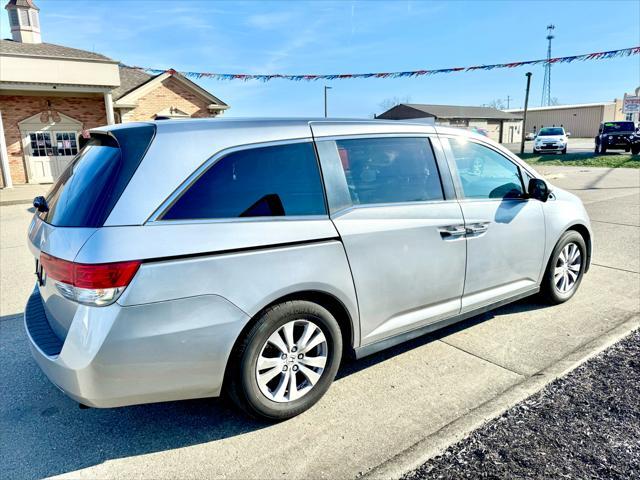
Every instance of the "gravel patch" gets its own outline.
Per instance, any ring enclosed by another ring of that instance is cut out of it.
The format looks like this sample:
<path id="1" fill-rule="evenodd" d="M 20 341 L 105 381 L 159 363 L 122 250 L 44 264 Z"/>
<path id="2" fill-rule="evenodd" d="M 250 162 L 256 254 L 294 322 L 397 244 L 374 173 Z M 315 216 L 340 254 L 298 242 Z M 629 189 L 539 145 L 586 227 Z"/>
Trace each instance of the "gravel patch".
<path id="1" fill-rule="evenodd" d="M 514 478 L 631 479 L 640 478 L 640 329 L 579 367 L 566 376 L 551 383 L 543 390 L 508 410 L 501 416 L 488 422 L 464 440 L 448 448 L 443 454 L 428 461 L 416 470 L 403 476 L 401 480 L 480 478 Z"/>

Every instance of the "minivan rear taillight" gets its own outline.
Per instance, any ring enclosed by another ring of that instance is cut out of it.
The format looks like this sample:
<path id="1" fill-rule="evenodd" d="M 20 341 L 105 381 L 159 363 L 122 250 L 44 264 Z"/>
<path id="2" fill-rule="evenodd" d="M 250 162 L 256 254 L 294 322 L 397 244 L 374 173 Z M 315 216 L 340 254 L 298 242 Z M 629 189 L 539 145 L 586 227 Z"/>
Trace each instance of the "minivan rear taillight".
<path id="1" fill-rule="evenodd" d="M 141 261 L 131 261 L 100 264 L 83 264 L 72 262 L 51 256 L 41 252 L 40 261 L 47 278 L 53 280 L 59 292 L 66 298 L 83 304 L 95 306 L 105 306 L 115 302 L 120 295 L 132 280 L 141 264 Z"/>

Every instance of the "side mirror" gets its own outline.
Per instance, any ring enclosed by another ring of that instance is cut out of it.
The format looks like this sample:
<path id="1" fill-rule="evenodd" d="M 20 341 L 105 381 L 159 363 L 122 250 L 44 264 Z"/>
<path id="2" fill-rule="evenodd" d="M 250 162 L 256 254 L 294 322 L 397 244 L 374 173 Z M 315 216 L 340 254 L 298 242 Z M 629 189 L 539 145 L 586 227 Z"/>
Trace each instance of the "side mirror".
<path id="1" fill-rule="evenodd" d="M 566 135 L 567 137 L 571 137 L 572 134 L 569 132 L 567 132 Z"/>
<path id="2" fill-rule="evenodd" d="M 37 211 L 41 212 L 45 212 L 49 211 L 49 208 L 46 201 L 45 197 L 41 196 L 36 196 L 33 201 L 33 205 L 36 210 Z"/>
<path id="3" fill-rule="evenodd" d="M 544 202 L 546 202 L 551 192 L 548 186 L 545 181 L 541 179 L 534 178 L 530 180 L 528 186 L 528 197 Z"/>

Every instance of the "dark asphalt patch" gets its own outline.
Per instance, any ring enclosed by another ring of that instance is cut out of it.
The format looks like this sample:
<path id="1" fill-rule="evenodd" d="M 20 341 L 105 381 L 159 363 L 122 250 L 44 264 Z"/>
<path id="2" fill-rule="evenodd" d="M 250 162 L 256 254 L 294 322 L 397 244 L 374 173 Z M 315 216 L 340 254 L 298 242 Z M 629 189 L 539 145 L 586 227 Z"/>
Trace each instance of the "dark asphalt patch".
<path id="1" fill-rule="evenodd" d="M 640 478 L 640 329 L 576 369 L 566 376 L 553 382 L 540 392 L 511 408 L 501 416 L 487 423 L 464 440 L 450 447 L 441 455 L 433 458 L 414 471 L 405 475 L 401 480 L 480 478 L 532 478 L 627 479 Z"/>

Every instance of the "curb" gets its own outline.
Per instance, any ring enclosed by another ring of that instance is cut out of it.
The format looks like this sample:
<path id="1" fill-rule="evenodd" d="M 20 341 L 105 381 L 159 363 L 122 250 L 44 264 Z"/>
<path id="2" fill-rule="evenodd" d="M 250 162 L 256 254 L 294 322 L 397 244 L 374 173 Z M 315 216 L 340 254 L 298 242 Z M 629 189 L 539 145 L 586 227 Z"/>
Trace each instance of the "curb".
<path id="1" fill-rule="evenodd" d="M 497 417 L 516 404 L 541 390 L 554 380 L 567 374 L 585 362 L 625 337 L 640 327 L 640 316 L 634 312 L 627 320 L 597 338 L 578 348 L 556 362 L 529 377 L 475 408 L 386 461 L 364 474 L 359 478 L 374 479 L 397 479 L 408 472 L 414 470 L 430 459 L 440 454 L 451 445 L 465 438 L 472 432 L 490 420 Z"/>

